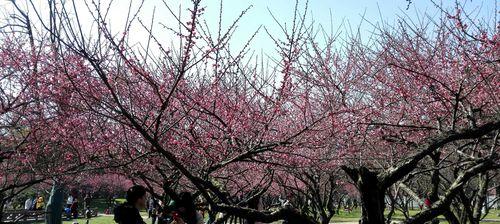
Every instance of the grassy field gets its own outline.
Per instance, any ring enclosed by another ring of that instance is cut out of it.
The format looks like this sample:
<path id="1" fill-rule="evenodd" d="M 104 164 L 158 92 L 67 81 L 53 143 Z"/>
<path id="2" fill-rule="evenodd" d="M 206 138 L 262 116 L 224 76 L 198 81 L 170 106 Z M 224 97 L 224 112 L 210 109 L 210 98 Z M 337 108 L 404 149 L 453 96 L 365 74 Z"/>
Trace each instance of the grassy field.
<path id="1" fill-rule="evenodd" d="M 112 216 L 99 216 L 95 218 L 93 218 L 88 222 L 91 224 L 110 224 L 115 223 Z M 76 219 L 78 220 L 63 221 L 63 224 L 72 224 L 75 222 L 79 223 L 80 224 L 85 224 L 87 220 L 83 219 Z"/>
<path id="2" fill-rule="evenodd" d="M 355 210 L 349 213 L 340 210 L 340 214 L 333 217 L 331 221 L 331 222 L 335 223 L 348 222 L 354 222 L 358 221 L 360 216 L 361 216 L 361 211 L 359 210 Z M 491 210 L 487 216 L 484 218 L 487 220 L 497 220 L 494 222 L 480 222 L 483 224 L 500 224 L 500 220 L 499 213 L 500 215 L 500 210 Z M 403 214 L 399 211 L 395 211 L 393 215 L 393 220 L 404 220 L 405 218 Z M 410 215 L 412 216 L 421 211 L 419 210 L 410 210 Z M 447 222 L 446 221 L 442 221 L 439 223 L 447 224 Z M 437 217 L 443 220 L 445 218 L 441 216 Z M 388 214 L 387 210 L 386 212 L 385 211 L 386 215 Z"/>
<path id="3" fill-rule="evenodd" d="M 110 224 L 114 223 L 113 218 L 112 216 L 101 216 L 94 218 L 89 221 L 90 224 Z M 357 222 L 359 219 L 356 217 L 348 217 L 351 215 L 347 215 L 347 217 L 339 216 L 332 219 L 331 223 L 354 222 Z M 77 219 L 79 220 L 64 221 L 63 224 L 72 224 L 76 221 L 80 224 L 85 224 L 87 220 L 83 219 Z M 481 224 L 499 224 L 500 222 L 481 222 Z M 439 222 L 442 224 L 446 224 L 448 222 L 444 221 Z M 144 221 L 146 221 L 146 223 L 150 223 L 150 219 Z"/>
<path id="4" fill-rule="evenodd" d="M 106 200 L 95 200 L 92 205 L 92 207 L 97 209 L 100 214 L 98 217 L 92 218 L 89 222 L 89 224 L 110 224 L 114 223 L 113 216 L 111 215 L 102 215 L 107 206 Z M 353 222 L 357 222 L 361 214 L 360 209 L 353 211 L 349 213 L 341 210 L 339 215 L 335 215 L 331 221 L 331 223 Z M 488 219 L 499 220 L 495 222 L 480 222 L 483 224 L 500 224 L 500 217 L 497 215 L 500 214 L 500 210 L 491 210 L 489 214 L 485 217 Z M 87 220 L 83 219 L 78 219 L 76 220 L 64 221 L 63 224 L 73 224 L 75 221 L 80 224 L 85 224 Z M 393 220 L 404 220 L 404 215 L 397 210 L 393 216 Z M 415 215 L 420 211 L 418 210 L 411 210 L 409 215 Z M 140 214 L 144 217 L 147 217 L 147 213 L 143 210 Z M 121 199 L 117 199 L 117 203 L 121 203 L 125 200 Z M 148 218 L 145 223 L 149 223 L 151 222 Z M 448 222 L 444 221 L 439 222 L 445 224 Z M 445 218 L 439 217 L 443 220 Z"/>
<path id="5" fill-rule="evenodd" d="M 112 216 L 101 216 L 94 218 L 89 221 L 90 224 L 110 224 L 114 223 L 113 218 Z M 357 222 L 359 219 L 355 217 L 343 217 L 337 216 L 339 217 L 334 217 L 331 222 L 332 223 L 353 222 Z M 64 221 L 63 224 L 73 224 L 75 221 L 80 224 L 85 224 L 87 220 L 83 219 L 77 219 L 79 220 Z M 500 220 L 499 222 L 480 222 L 483 224 L 500 224 Z M 441 221 L 440 223 L 444 224 L 448 223 L 446 221 Z M 146 223 L 150 223 L 150 219 L 144 221 L 146 221 Z"/>

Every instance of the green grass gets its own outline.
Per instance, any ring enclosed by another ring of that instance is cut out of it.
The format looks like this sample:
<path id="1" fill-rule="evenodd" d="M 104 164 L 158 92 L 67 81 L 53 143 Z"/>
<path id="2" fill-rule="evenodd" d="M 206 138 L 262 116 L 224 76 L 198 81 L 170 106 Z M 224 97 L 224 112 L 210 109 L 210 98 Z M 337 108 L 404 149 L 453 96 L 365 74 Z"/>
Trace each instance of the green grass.
<path id="1" fill-rule="evenodd" d="M 111 224 L 115 223 L 112 215 L 100 215 L 96 217 L 90 219 L 89 224 Z M 81 218 L 77 219 L 69 220 L 65 220 L 64 219 L 63 224 L 72 224 L 75 222 L 79 223 L 80 224 L 85 224 L 87 220 L 84 218 Z M 147 217 L 147 213 L 145 212 L 141 212 L 141 216 L 146 217 Z M 148 219 L 143 220 L 147 223 L 150 223 L 150 220 Z M 41 224 L 45 222 L 37 222 L 37 224 Z"/>
<path id="2" fill-rule="evenodd" d="M 100 216 L 90 219 L 89 224 L 111 224 L 115 223 L 112 216 Z M 82 218 L 81 219 L 69 220 L 63 220 L 63 224 L 72 224 L 75 222 L 76 222 L 80 224 L 84 224 L 86 223 L 86 219 Z M 35 224 L 42 224 L 46 222 L 44 222 L 38 222 Z"/>
<path id="3" fill-rule="evenodd" d="M 361 216 L 361 212 L 358 208 L 349 213 L 346 212 L 341 210 L 338 215 L 336 215 L 332 218 L 331 222 L 354 222 L 358 221 Z M 500 224 L 500 217 L 497 215 L 500 214 L 500 210 L 490 210 L 489 214 L 485 217 L 485 219 L 489 219 L 498 220 L 498 222 L 481 222 L 481 224 Z M 402 212 L 396 210 L 392 217 L 394 221 L 395 220 L 404 220 L 405 218 Z M 420 210 L 410 210 L 409 212 L 410 216 L 416 215 L 416 214 L 420 212 Z M 439 216 L 438 218 L 442 220 L 444 220 L 444 216 Z M 439 222 L 445 224 L 448 222 L 444 221 Z M 389 214 L 386 210 L 385 215 Z"/>
<path id="4" fill-rule="evenodd" d="M 112 216 L 100 216 L 90 219 L 89 223 L 92 224 L 110 224 L 115 223 Z M 79 223 L 80 224 L 84 224 L 86 223 L 86 219 L 78 219 L 76 220 L 64 221 L 63 224 L 73 224 L 75 221 Z"/>
<path id="5" fill-rule="evenodd" d="M 100 213 L 99 217 L 92 218 L 89 223 L 92 224 L 110 224 L 114 223 L 113 216 L 111 215 L 102 215 L 102 213 L 108 205 L 104 199 L 97 199 L 92 202 L 92 207 L 97 208 Z M 336 215 L 332 218 L 331 222 L 335 223 L 350 222 L 357 222 L 361 216 L 361 212 L 358 208 L 349 213 L 342 210 Z M 500 217 L 497 215 L 500 214 L 500 210 L 491 210 L 489 214 L 486 217 L 486 219 L 490 219 L 499 220 L 499 222 L 481 222 L 481 224 L 500 224 Z M 393 220 L 404 220 L 404 215 L 400 211 L 396 211 L 393 215 Z M 72 224 L 76 221 L 80 224 L 85 224 L 87 219 L 78 219 L 76 220 L 64 221 L 63 224 Z M 409 212 L 411 216 L 417 214 L 421 210 L 410 210 Z M 141 211 L 141 216 L 147 217 L 147 213 L 145 211 Z M 115 199 L 119 203 L 123 203 L 125 199 Z M 441 221 L 440 224 L 446 224 L 446 221 Z M 149 219 L 145 220 L 146 223 L 150 223 Z M 438 217 L 442 220 L 445 219 L 442 217 Z M 43 223 L 42 221 L 37 224 Z M 384 213 L 387 215 L 387 211 Z"/>

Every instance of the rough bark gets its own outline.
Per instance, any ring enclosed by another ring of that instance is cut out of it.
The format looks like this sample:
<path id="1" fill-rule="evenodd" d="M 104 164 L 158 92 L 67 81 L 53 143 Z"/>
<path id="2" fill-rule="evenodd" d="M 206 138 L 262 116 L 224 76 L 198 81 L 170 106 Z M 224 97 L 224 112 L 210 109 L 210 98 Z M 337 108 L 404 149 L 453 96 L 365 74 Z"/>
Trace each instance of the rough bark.
<path id="1" fill-rule="evenodd" d="M 480 174 L 478 179 L 479 181 L 479 187 L 477 195 L 477 201 L 476 201 L 473 213 L 473 223 L 471 224 L 479 224 L 481 217 L 482 213 L 482 209 L 485 205 L 486 200 L 487 196 L 488 184 L 488 180 L 489 180 L 487 171 L 484 173 Z"/>
<path id="2" fill-rule="evenodd" d="M 385 206 L 384 198 L 386 189 L 382 187 L 377 177 L 378 173 L 371 171 L 364 167 L 361 167 L 357 169 L 354 169 L 343 166 L 342 168 L 356 184 L 360 193 L 362 211 L 361 224 L 385 224 L 384 212 Z"/>
<path id="3" fill-rule="evenodd" d="M 440 182 L 440 172 L 438 168 L 440 160 L 441 153 L 439 152 L 435 152 L 430 156 L 432 160 L 434 169 L 432 172 L 431 177 L 431 187 L 429 197 L 430 201 L 433 203 L 439 200 L 438 194 Z"/>
<path id="4" fill-rule="evenodd" d="M 50 195 L 47 205 L 46 210 L 45 221 L 46 219 L 46 224 L 60 224 L 62 223 L 62 219 L 63 197 L 63 189 L 61 185 L 56 181 L 54 181 Z"/>

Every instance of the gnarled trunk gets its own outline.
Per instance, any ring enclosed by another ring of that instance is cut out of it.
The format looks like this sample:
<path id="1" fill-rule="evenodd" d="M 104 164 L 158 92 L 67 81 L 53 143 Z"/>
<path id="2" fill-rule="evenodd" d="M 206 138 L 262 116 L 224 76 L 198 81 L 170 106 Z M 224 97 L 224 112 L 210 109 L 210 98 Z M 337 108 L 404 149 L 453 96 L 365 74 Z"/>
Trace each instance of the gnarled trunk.
<path id="1" fill-rule="evenodd" d="M 386 189 L 383 189 L 378 179 L 376 172 L 373 172 L 364 167 L 360 167 L 359 169 L 354 169 L 346 167 L 342 167 L 342 168 L 356 184 L 357 187 L 360 193 L 362 211 L 361 224 L 384 224 L 385 222 L 384 214 L 385 204 L 384 198 Z"/>
<path id="2" fill-rule="evenodd" d="M 377 182 L 373 182 L 371 178 L 367 177 L 362 179 L 364 183 L 359 185 L 360 189 L 362 208 L 362 215 L 361 224 L 385 224 L 384 211 L 385 207 L 384 198 L 384 191 L 377 186 Z"/>

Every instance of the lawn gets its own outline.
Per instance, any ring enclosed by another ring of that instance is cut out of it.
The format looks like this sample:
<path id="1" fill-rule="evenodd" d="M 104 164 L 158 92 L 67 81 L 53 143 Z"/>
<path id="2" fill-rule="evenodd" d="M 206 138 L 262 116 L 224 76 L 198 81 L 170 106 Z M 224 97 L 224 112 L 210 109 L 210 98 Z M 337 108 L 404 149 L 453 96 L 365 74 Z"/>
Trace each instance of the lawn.
<path id="1" fill-rule="evenodd" d="M 102 213 L 106 207 L 106 204 L 104 200 L 95 200 L 95 203 L 93 207 L 97 208 L 100 213 L 98 217 L 93 218 L 88 222 L 91 224 L 110 224 L 114 223 L 113 216 L 111 215 L 103 215 Z M 357 222 L 361 214 L 360 210 L 358 209 L 349 213 L 344 211 L 340 211 L 340 214 L 333 217 L 331 221 L 332 223 L 353 222 Z M 492 219 L 499 220 L 496 222 L 481 222 L 481 224 L 500 224 L 500 217 L 497 215 L 500 214 L 500 210 L 491 210 L 485 219 Z M 75 221 L 80 224 L 85 224 L 87 219 L 78 219 L 76 220 L 64 221 L 63 224 L 73 224 Z M 394 220 L 403 220 L 404 218 L 403 214 L 397 210 L 393 216 Z M 418 210 L 411 210 L 409 215 L 414 215 L 420 211 Z M 445 218 L 440 217 L 442 224 L 446 224 L 447 222 L 443 220 Z M 144 217 L 148 216 L 146 212 L 142 211 L 141 214 Z M 123 202 L 123 199 L 116 199 L 119 203 Z M 146 223 L 150 223 L 150 219 L 146 219 Z M 40 222 L 39 224 L 44 223 Z"/>
<path id="2" fill-rule="evenodd" d="M 358 221 L 360 216 L 361 216 L 361 212 L 358 208 L 357 210 L 353 210 L 352 212 L 348 213 L 344 211 L 340 211 L 340 214 L 333 217 L 331 222 L 335 223 L 340 222 L 354 222 Z M 481 224 L 500 224 L 500 220 L 499 213 L 500 215 L 500 210 L 491 210 L 485 218 L 485 219 L 489 220 L 493 219 L 498 221 L 492 222 L 481 222 Z M 393 215 L 393 220 L 404 220 L 404 216 L 400 211 L 396 211 Z M 409 212 L 411 216 L 412 216 L 416 214 L 421 211 L 419 210 L 410 210 Z M 442 220 L 444 220 L 439 223 L 446 224 L 448 224 L 447 223 L 442 216 L 437 217 Z M 387 216 L 388 212 L 388 211 L 384 212 Z"/>
<path id="3" fill-rule="evenodd" d="M 98 216 L 93 218 L 89 220 L 89 224 L 111 224 L 115 223 L 112 215 L 105 215 L 99 214 Z M 72 220 L 67 220 L 63 221 L 63 224 L 72 224 L 76 222 L 79 224 L 85 224 L 87 220 L 83 218 L 78 218 L 80 219 Z M 147 213 L 145 212 L 141 212 L 141 214 L 143 217 L 147 216 Z M 146 223 L 150 223 L 151 222 L 149 219 L 145 219 Z M 36 224 L 41 224 L 45 222 L 39 222 Z"/>
<path id="4" fill-rule="evenodd" d="M 94 218 L 93 218 L 88 222 L 91 224 L 110 224 L 115 223 L 112 216 L 99 216 Z M 80 224 L 84 224 L 86 223 L 86 219 L 76 219 L 78 220 L 63 221 L 63 224 L 72 224 L 75 222 L 79 223 Z"/>

